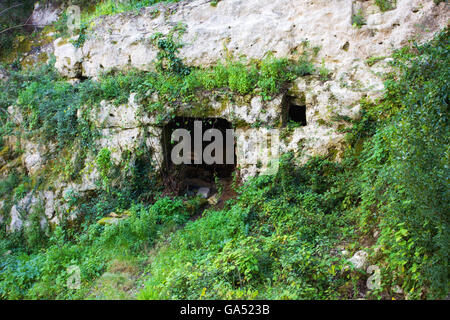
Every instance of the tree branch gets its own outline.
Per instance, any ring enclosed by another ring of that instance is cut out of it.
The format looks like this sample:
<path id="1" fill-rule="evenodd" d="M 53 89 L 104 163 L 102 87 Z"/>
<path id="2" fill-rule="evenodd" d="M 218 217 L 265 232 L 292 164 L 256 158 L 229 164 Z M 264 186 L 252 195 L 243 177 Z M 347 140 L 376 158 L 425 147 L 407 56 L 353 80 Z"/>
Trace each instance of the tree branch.
<path id="1" fill-rule="evenodd" d="M 24 4 L 17 4 L 15 5 L 5 9 L 4 10 L 0 12 L 0 15 L 9 10 L 19 6 L 21 6 Z"/>
<path id="2" fill-rule="evenodd" d="M 42 25 L 32 24 L 28 24 L 29 20 L 31 19 L 32 15 L 30 15 L 24 24 L 11 27 L 8 28 L 1 31 L 0 30 L 0 34 L 1 34 L 10 30 L 23 27 L 26 26 L 32 26 L 39 27 Z M 0 15 L 4 12 L 12 8 L 17 7 L 23 5 L 21 4 L 14 6 L 6 9 L 1 12 L 0 11 Z"/>

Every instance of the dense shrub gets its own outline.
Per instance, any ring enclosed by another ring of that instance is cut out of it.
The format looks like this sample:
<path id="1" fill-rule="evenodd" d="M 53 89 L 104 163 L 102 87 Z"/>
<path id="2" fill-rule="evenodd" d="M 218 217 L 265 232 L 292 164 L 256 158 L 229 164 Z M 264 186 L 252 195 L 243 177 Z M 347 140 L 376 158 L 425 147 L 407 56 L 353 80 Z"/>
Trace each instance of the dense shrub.
<path id="1" fill-rule="evenodd" d="M 80 299 L 87 294 L 93 281 L 103 273 L 111 260 L 130 255 L 139 255 L 145 247 L 149 246 L 164 233 L 186 222 L 189 217 L 195 213 L 200 203 L 199 199 L 193 199 L 186 203 L 181 199 L 160 198 L 154 205 L 146 207 L 142 205 L 134 206 L 128 212 L 131 217 L 116 224 L 108 225 L 104 227 L 97 224 L 86 225 L 81 233 L 71 236 L 69 228 L 59 227 L 54 230 L 46 247 L 33 253 L 26 253 L 19 247 L 13 248 L 7 245 L 8 239 L 0 239 L 0 297 L 4 299 Z M 76 266 L 80 268 L 81 286 L 79 290 L 68 288 L 67 283 L 70 273 L 67 269 L 71 266 Z M 28 238 L 29 240 L 42 242 L 44 238 Z"/>
<path id="2" fill-rule="evenodd" d="M 385 101 L 376 110 L 385 110 L 389 117 L 378 129 L 375 135 L 365 146 L 361 161 L 362 179 L 362 198 L 365 217 L 380 224 L 381 235 L 378 241 L 387 260 L 385 275 L 387 283 L 400 285 L 413 297 L 435 297 L 445 295 L 448 291 L 448 256 L 449 226 L 448 205 L 449 201 L 448 184 L 449 169 L 448 164 L 449 126 L 448 94 L 449 88 L 449 46 L 448 31 L 445 31 L 428 44 L 405 49 L 395 53 L 395 64 L 399 69 L 399 74 L 388 79 Z"/>
<path id="3" fill-rule="evenodd" d="M 448 84 L 449 74 L 448 29 L 427 44 L 403 49 L 394 54 L 395 71 L 386 77 L 386 95 L 377 102 L 363 101 L 364 115 L 348 132 L 349 149 L 340 165 L 321 159 L 312 159 L 304 166 L 295 170 L 292 162 L 284 160 L 276 177 L 260 177 L 241 187 L 238 198 L 222 211 L 210 211 L 201 219 L 188 225 L 174 237 L 170 245 L 160 251 L 150 269 L 151 275 L 140 295 L 141 299 L 256 298 L 287 298 L 291 299 L 353 297 L 359 292 L 353 281 L 359 278 L 354 273 L 349 285 L 355 289 L 348 291 L 349 280 L 342 271 L 344 262 L 341 256 L 331 254 L 335 246 L 342 241 L 350 243 L 349 248 L 362 248 L 358 239 L 372 236 L 377 229 L 381 234 L 375 241 L 371 259 L 381 267 L 381 287 L 369 293 L 369 297 L 385 298 L 395 296 L 394 287 L 399 286 L 408 298 L 445 298 L 449 292 L 448 270 L 449 217 L 448 164 L 449 127 L 448 122 Z"/>
<path id="4" fill-rule="evenodd" d="M 188 224 L 182 231 L 178 232 L 168 247 L 162 250 L 149 271 L 152 275 L 140 297 L 144 299 L 156 299 L 241 298 L 256 298 L 301 299 L 337 297 L 336 290 L 341 281 L 336 275 L 343 265 L 343 260 L 330 252 L 340 238 L 338 226 L 346 221 L 337 221 L 339 208 L 335 208 L 333 214 L 326 214 L 329 197 L 320 193 L 322 188 L 329 188 L 333 184 L 332 179 L 323 179 L 317 182 L 313 177 L 330 166 L 336 168 L 336 164 L 318 159 L 308 167 L 293 173 L 291 160 L 285 159 L 277 177 L 260 177 L 243 186 L 237 199 L 228 209 L 221 211 L 213 211 L 206 213 L 202 219 Z"/>
<path id="5" fill-rule="evenodd" d="M 313 73 L 312 63 L 306 56 L 295 62 L 269 56 L 258 62 L 228 59 L 208 69 L 188 68 L 177 57 L 178 46 L 170 36 L 157 35 L 155 44 L 161 51 L 157 72 L 106 73 L 97 81 L 87 80 L 71 86 L 59 78 L 51 65 L 28 71 L 9 70 L 10 81 L 0 83 L 2 135 L 22 134 L 58 143 L 61 152 L 79 142 L 86 152 L 93 152 L 105 188 L 85 200 L 68 193 L 67 200 L 84 222 L 80 225 L 66 218 L 53 230 L 41 230 L 39 209 L 32 215 L 31 224 L 21 233 L 6 234 L 2 225 L 0 232 L 0 297 L 5 299 L 36 298 L 81 298 L 87 295 L 92 284 L 118 256 L 146 260 L 152 246 L 152 264 L 140 266 L 145 286 L 138 296 L 143 299 L 220 298 L 315 299 L 358 298 L 358 281 L 367 279 L 366 273 L 345 269 L 347 263 L 338 248 L 344 247 L 352 252 L 363 248 L 371 252 L 370 260 L 381 267 L 381 288 L 369 292 L 368 298 L 396 298 L 393 288 L 398 284 L 404 292 L 403 298 L 445 298 L 449 293 L 448 268 L 449 220 L 448 165 L 449 126 L 448 119 L 449 40 L 447 29 L 429 43 L 399 50 L 394 55 L 393 70 L 386 78 L 386 94 L 378 101 L 362 100 L 362 119 L 356 120 L 347 131 L 348 147 L 341 162 L 337 163 L 326 157 L 315 157 L 300 167 L 292 154 L 284 155 L 276 176 L 265 176 L 254 178 L 239 188 L 238 196 L 219 210 L 209 209 L 196 221 L 188 220 L 203 203 L 198 199 L 160 197 L 151 175 L 151 155 L 139 148 L 132 162 L 130 154 L 124 153 L 121 165 L 113 165 L 109 149 L 96 150 L 92 144 L 95 132 L 87 114 L 103 99 L 125 104 L 131 92 L 137 92 L 143 104 L 156 92 L 159 99 L 146 105 L 143 111 L 165 116 L 163 106 L 195 101 L 200 90 L 221 91 L 236 94 L 260 94 L 265 99 L 270 99 L 295 77 Z M 7 207 L 37 187 L 36 179 L 13 172 L 0 183 L 0 196 L 8 198 Z M 67 288 L 68 267 L 77 265 L 81 272 L 81 291 Z M 7 122 L 6 108 L 15 103 L 24 117 L 18 128 Z M 112 211 L 127 218 L 106 226 L 97 225 L 96 221 Z M 329 77 L 325 69 L 318 76 Z"/>
<path id="6" fill-rule="evenodd" d="M 34 5 L 34 1 L 32 0 L 19 1 L 13 0 L 4 0 L 0 5 L 0 59 L 8 55 L 14 48 L 13 44 L 14 42 L 14 37 L 21 36 L 28 34 L 23 25 L 25 24 L 33 9 Z"/>

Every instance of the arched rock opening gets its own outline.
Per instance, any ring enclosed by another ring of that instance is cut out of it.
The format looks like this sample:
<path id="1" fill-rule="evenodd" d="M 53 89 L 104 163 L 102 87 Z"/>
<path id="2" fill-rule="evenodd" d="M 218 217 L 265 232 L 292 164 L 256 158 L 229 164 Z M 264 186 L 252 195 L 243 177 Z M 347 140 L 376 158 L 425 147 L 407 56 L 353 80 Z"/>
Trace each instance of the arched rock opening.
<path id="1" fill-rule="evenodd" d="M 166 179 L 170 180 L 172 185 L 171 189 L 180 194 L 192 195 L 198 193 L 201 188 L 202 190 L 209 189 L 209 195 L 215 191 L 216 179 L 229 181 L 236 168 L 236 156 L 234 136 L 232 133 L 232 124 L 227 120 L 220 118 L 175 117 L 163 127 L 162 142 L 164 157 L 164 164 L 163 168 Z M 208 134 L 209 129 L 216 129 L 215 134 L 220 134 L 222 138 L 220 142 L 215 135 Z M 208 163 L 207 155 L 212 155 L 215 160 L 220 159 L 212 163 Z M 184 129 L 184 135 L 178 138 L 177 129 Z M 212 144 L 220 147 L 216 148 L 211 148 Z M 196 149 L 196 142 L 200 148 L 200 155 L 198 147 Z M 202 194 L 206 198 L 208 195 Z M 187 137 L 188 141 L 184 141 Z"/>

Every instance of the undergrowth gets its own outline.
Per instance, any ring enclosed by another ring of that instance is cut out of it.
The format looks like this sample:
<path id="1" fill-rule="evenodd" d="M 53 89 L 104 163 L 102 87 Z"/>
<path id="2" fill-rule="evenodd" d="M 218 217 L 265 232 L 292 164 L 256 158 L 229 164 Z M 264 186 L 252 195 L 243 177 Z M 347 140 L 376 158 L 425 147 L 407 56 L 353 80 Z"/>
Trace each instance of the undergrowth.
<path id="1" fill-rule="evenodd" d="M 448 266 L 449 222 L 448 163 L 449 128 L 448 119 L 449 39 L 446 29 L 428 44 L 407 47 L 394 53 L 393 71 L 386 76 L 384 96 L 376 101 L 362 100 L 362 117 L 346 130 L 347 148 L 341 162 L 337 163 L 326 157 L 314 157 L 302 166 L 292 154 L 283 156 L 277 175 L 253 178 L 239 188 L 238 196 L 219 210 L 209 209 L 196 221 L 189 220 L 203 206 L 200 199 L 162 197 L 154 180 L 147 180 L 153 169 L 148 165 L 150 156 L 141 149 L 132 166 L 127 154 L 123 155 L 126 166 L 113 165 L 108 149 L 95 150 L 92 144 L 96 131 L 88 118 L 78 114 L 86 104 L 92 109 L 103 99 L 124 104 L 132 92 L 137 92 L 147 111 L 161 113 L 167 103 L 176 106 L 184 101 L 194 101 L 201 90 L 222 90 L 236 94 L 260 94 L 267 100 L 282 90 L 285 83 L 294 77 L 314 72 L 309 58 L 295 62 L 269 56 L 262 61 L 247 63 L 237 60 L 227 60 L 208 69 L 189 68 L 177 63 L 177 47 L 169 35 L 154 36 L 155 44 L 162 52 L 158 71 L 105 74 L 98 82 L 87 80 L 73 86 L 65 84 L 48 65 L 33 71 L 9 71 L 10 81 L 1 83 L 2 138 L 6 139 L 14 132 L 55 142 L 63 150 L 77 141 L 83 141 L 87 151 L 96 155 L 95 162 L 102 174 L 101 191 L 87 199 L 79 199 L 74 195 L 66 195 L 78 215 L 87 217 L 80 224 L 68 218 L 43 231 L 39 226 L 39 206 L 25 231 L 6 234 L 4 222 L 0 230 L 0 298 L 7 299 L 63 298 L 68 299 L 88 297 L 94 285 L 104 274 L 113 272 L 115 260 L 134 261 L 135 274 L 145 285 L 137 297 L 143 299 L 330 299 L 343 298 L 404 299 L 445 298 L 449 293 Z M 361 293 L 360 286 L 369 276 L 366 272 L 347 268 L 349 256 L 361 248 L 370 253 L 369 261 L 381 268 L 381 287 L 371 291 Z M 12 171 L 0 184 L 2 197 L 23 198 L 36 180 Z M 70 289 L 67 285 L 70 265 L 80 267 L 81 289 Z M 8 121 L 7 107 L 15 102 L 23 118 L 18 127 Z M 117 223 L 100 225 L 95 222 L 109 212 L 117 213 Z M 6 151 L 13 159 L 20 151 Z M 149 99 L 156 93 L 160 96 L 156 102 Z M 103 290 L 117 290 L 113 285 Z M 342 254 L 344 248 L 350 255 Z"/>
<path id="2" fill-rule="evenodd" d="M 347 132 L 349 147 L 342 163 L 337 164 L 324 159 L 313 159 L 298 169 L 285 158 L 276 177 L 260 177 L 243 186 L 237 199 L 222 211 L 208 211 L 201 220 L 191 223 L 177 233 L 169 245 L 160 250 L 149 270 L 151 275 L 139 297 L 143 299 L 237 299 L 242 298 L 309 299 L 358 298 L 358 278 L 366 280 L 367 274 L 345 272 L 345 258 L 335 251 L 339 244 L 344 244 L 353 252 L 366 246 L 358 240 L 371 237 L 375 243 L 367 248 L 372 262 L 381 268 L 381 287 L 366 293 L 366 298 L 445 298 L 449 292 L 448 265 L 449 220 L 448 211 L 448 147 L 449 143 L 448 108 L 448 82 L 449 76 L 448 29 L 429 43 L 421 46 L 416 45 L 397 51 L 394 55 L 394 65 L 397 69 L 386 78 L 386 95 L 377 102 L 364 102 L 363 118 L 355 122 L 353 128 Z M 401 288 L 403 295 L 399 296 L 395 286 Z M 377 230 L 380 236 L 372 236 Z"/>

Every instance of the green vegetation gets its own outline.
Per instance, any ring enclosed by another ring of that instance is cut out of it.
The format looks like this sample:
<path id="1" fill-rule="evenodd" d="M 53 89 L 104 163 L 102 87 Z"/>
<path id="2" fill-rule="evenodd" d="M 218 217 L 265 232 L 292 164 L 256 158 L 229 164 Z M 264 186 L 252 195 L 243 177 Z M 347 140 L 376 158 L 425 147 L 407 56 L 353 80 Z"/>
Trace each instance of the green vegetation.
<path id="1" fill-rule="evenodd" d="M 31 253 L 23 250 L 29 250 L 14 243 L 13 253 L 5 254 L 8 244 L 13 246 L 4 239 L 0 241 L 2 256 L 0 263 L 0 298 L 5 299 L 73 299 L 85 297 L 88 293 L 93 281 L 97 278 L 116 261 L 127 261 L 132 254 L 138 265 L 144 263 L 145 259 L 140 253 L 146 247 L 150 246 L 164 233 L 183 223 L 195 212 L 187 210 L 186 206 L 194 208 L 199 204 L 196 199 L 190 201 L 191 206 L 184 204 L 181 199 L 173 199 L 163 198 L 151 206 L 135 205 L 128 210 L 129 218 L 115 225 L 102 226 L 95 223 L 88 225 L 83 223 L 81 232 L 77 233 L 70 229 L 58 226 L 53 230 L 45 248 L 41 250 L 35 249 Z M 81 287 L 78 291 L 67 287 L 68 267 L 73 265 L 78 266 L 81 271 Z M 34 228 L 34 239 L 42 239 Z"/>
<path id="2" fill-rule="evenodd" d="M 371 57 L 366 60 L 367 65 L 371 67 L 377 63 L 377 62 L 385 60 L 388 57 L 383 56 L 379 57 L 373 56 L 375 57 Z"/>
<path id="3" fill-rule="evenodd" d="M 344 227 L 349 220 L 341 217 L 339 208 L 333 209 L 334 205 L 340 197 L 326 192 L 333 184 L 332 180 L 322 176 L 325 172 L 330 173 L 341 170 L 340 166 L 324 159 L 314 159 L 307 166 L 296 169 L 291 162 L 293 157 L 287 157 L 283 162 L 280 171 L 276 177 L 260 177 L 241 187 L 238 198 L 231 202 L 223 211 L 207 211 L 202 218 L 189 224 L 177 233 L 168 246 L 160 250 L 150 268 L 151 277 L 147 280 L 145 288 L 138 297 L 142 299 L 251 299 L 255 298 L 270 299 L 323 299 L 340 297 L 337 288 L 345 282 L 338 276 L 344 265 L 344 260 L 331 252 L 345 229 L 350 234 L 351 226 Z"/>
<path id="4" fill-rule="evenodd" d="M 109 181 L 108 176 L 109 176 L 112 165 L 111 158 L 111 152 L 108 148 L 105 148 L 101 149 L 97 156 L 96 162 L 99 170 L 100 176 L 102 180 L 103 186 L 107 189 L 109 185 Z"/>
<path id="5" fill-rule="evenodd" d="M 387 11 L 395 8 L 396 4 L 396 0 L 375 0 L 376 5 L 380 8 L 381 11 Z"/>
<path id="6" fill-rule="evenodd" d="M 319 75 L 319 77 L 322 81 L 326 81 L 330 79 L 332 72 L 325 67 L 325 63 L 323 59 L 321 66 L 318 71 Z"/>
<path id="7" fill-rule="evenodd" d="M 98 81 L 88 80 L 72 85 L 59 78 L 51 63 L 32 70 L 7 69 L 8 81 L 0 83 L 1 155 L 10 162 L 20 158 L 20 148 L 11 151 L 2 141 L 12 134 L 57 144 L 49 171 L 36 178 L 14 169 L 0 182 L 0 195 L 3 200 L 2 216 L 6 217 L 12 206 L 29 192 L 49 183 L 51 177 L 63 173 L 70 180 L 76 180 L 87 156 L 91 155 L 101 177 L 99 192 L 83 198 L 73 193 L 65 194 L 68 208 L 59 226 L 39 227 L 44 208 L 37 206 L 30 214 L 30 223 L 22 231 L 6 234 L 7 218 L 0 225 L 0 297 L 4 299 L 58 299 L 130 297 L 145 299 L 253 299 L 316 299 L 359 298 L 359 286 L 370 276 L 363 271 L 346 268 L 347 262 L 340 250 L 345 248 L 351 254 L 361 249 L 370 252 L 370 261 L 381 268 L 381 287 L 367 293 L 368 298 L 445 298 L 449 292 L 448 269 L 449 218 L 448 169 L 449 126 L 448 122 L 449 36 L 447 29 L 429 43 L 405 48 L 394 53 L 393 72 L 387 75 L 385 96 L 376 101 L 362 100 L 363 116 L 347 130 L 347 147 L 342 163 L 332 162 L 332 156 L 315 158 L 301 166 L 292 154 L 284 155 L 277 175 L 254 178 L 238 188 L 238 196 L 220 209 L 209 208 L 195 221 L 189 219 L 201 212 L 205 202 L 200 199 L 163 196 L 151 163 L 151 154 L 143 147 L 133 153 L 124 151 L 119 165 L 112 162 L 110 149 L 96 149 L 93 142 L 98 134 L 89 116 L 104 99 L 117 104 L 126 103 L 131 92 L 136 92 L 145 112 L 164 118 L 173 116 L 176 111 L 167 112 L 165 106 L 177 107 L 186 102 L 195 102 L 203 92 L 225 92 L 232 96 L 258 94 L 268 100 L 284 90 L 287 83 L 299 76 L 314 74 L 326 81 L 330 74 L 323 66 L 316 72 L 308 54 L 295 61 L 274 58 L 270 53 L 261 61 L 248 61 L 229 58 L 208 69 L 186 67 L 178 57 L 178 33 L 184 29 L 179 25 L 171 34 L 155 34 L 150 40 L 159 51 L 154 72 L 112 72 L 102 75 Z M 66 281 L 71 277 L 70 266 L 79 266 L 81 279 L 80 289 L 69 289 Z M 9 122 L 7 106 L 16 105 L 23 120 L 16 124 Z M 73 150 L 80 152 L 75 164 L 66 160 Z M 404 295 L 394 292 L 396 284 L 402 288 Z M 144 283 L 144 289 L 139 289 L 135 278 Z"/>
<path id="8" fill-rule="evenodd" d="M 368 295 L 374 298 L 395 297 L 394 286 L 399 285 L 410 299 L 425 298 L 444 298 L 449 291 L 448 264 L 449 217 L 448 212 L 448 148 L 449 142 L 448 117 L 449 39 L 447 30 L 429 44 L 401 50 L 394 55 L 397 72 L 390 74 L 386 82 L 386 96 L 376 103 L 365 103 L 364 116 L 348 133 L 349 148 L 342 164 L 337 164 L 324 159 L 312 159 L 307 165 L 295 169 L 292 157 L 284 159 L 277 176 L 257 178 L 242 187 L 238 196 L 224 211 L 207 211 L 202 219 L 191 223 L 178 232 L 170 244 L 159 252 L 150 268 L 151 275 L 139 297 L 144 299 L 249 298 L 306 299 L 355 297 L 354 282 L 368 275 L 345 272 L 343 258 L 332 252 L 338 243 L 347 243 L 347 247 L 353 251 L 362 248 L 359 239 L 370 237 L 376 229 L 381 235 L 373 243 L 372 259 L 382 268 L 382 286 Z"/>
<path id="9" fill-rule="evenodd" d="M 116 0 L 99 0 L 95 1 L 79 0 L 70 2 L 71 5 L 78 5 L 81 10 L 81 30 L 75 30 L 76 33 L 80 35 L 80 37 L 77 41 L 77 45 L 81 46 L 86 39 L 85 36 L 85 31 L 94 25 L 94 21 L 99 17 L 113 15 L 125 12 L 134 11 L 137 15 L 142 8 L 151 6 L 161 2 L 177 2 L 181 0 L 128 0 L 124 1 Z M 64 12 L 59 20 L 56 24 L 56 29 L 59 36 L 68 37 L 71 35 L 67 27 L 67 23 L 68 17 L 66 12 Z M 59 2 L 65 2 L 64 0 Z"/>
<path id="10" fill-rule="evenodd" d="M 448 290 L 448 256 L 449 224 L 448 207 L 449 199 L 448 188 L 449 114 L 447 93 L 449 89 L 449 39 L 447 30 L 429 44 L 402 49 L 394 55 L 395 65 L 401 70 L 401 77 L 392 74 L 386 81 L 386 94 L 384 102 L 371 111 L 373 119 L 387 116 L 370 141 L 365 146 L 362 156 L 362 225 L 378 223 L 381 233 L 378 243 L 385 258 L 384 276 L 388 283 L 399 283 L 412 297 L 435 296 L 444 296 Z"/>
<path id="11" fill-rule="evenodd" d="M 7 56 L 11 51 L 19 49 L 14 44 L 14 39 L 18 36 L 26 34 L 26 30 L 22 27 L 25 23 L 27 18 L 30 16 L 34 6 L 34 1 L 30 0 L 22 1 L 21 2 L 13 0 L 4 0 L 0 5 L 0 58 Z"/>
<path id="12" fill-rule="evenodd" d="M 357 28 L 361 28 L 362 26 L 366 24 L 366 23 L 362 10 L 357 10 L 359 11 L 352 15 L 352 25 Z"/>

